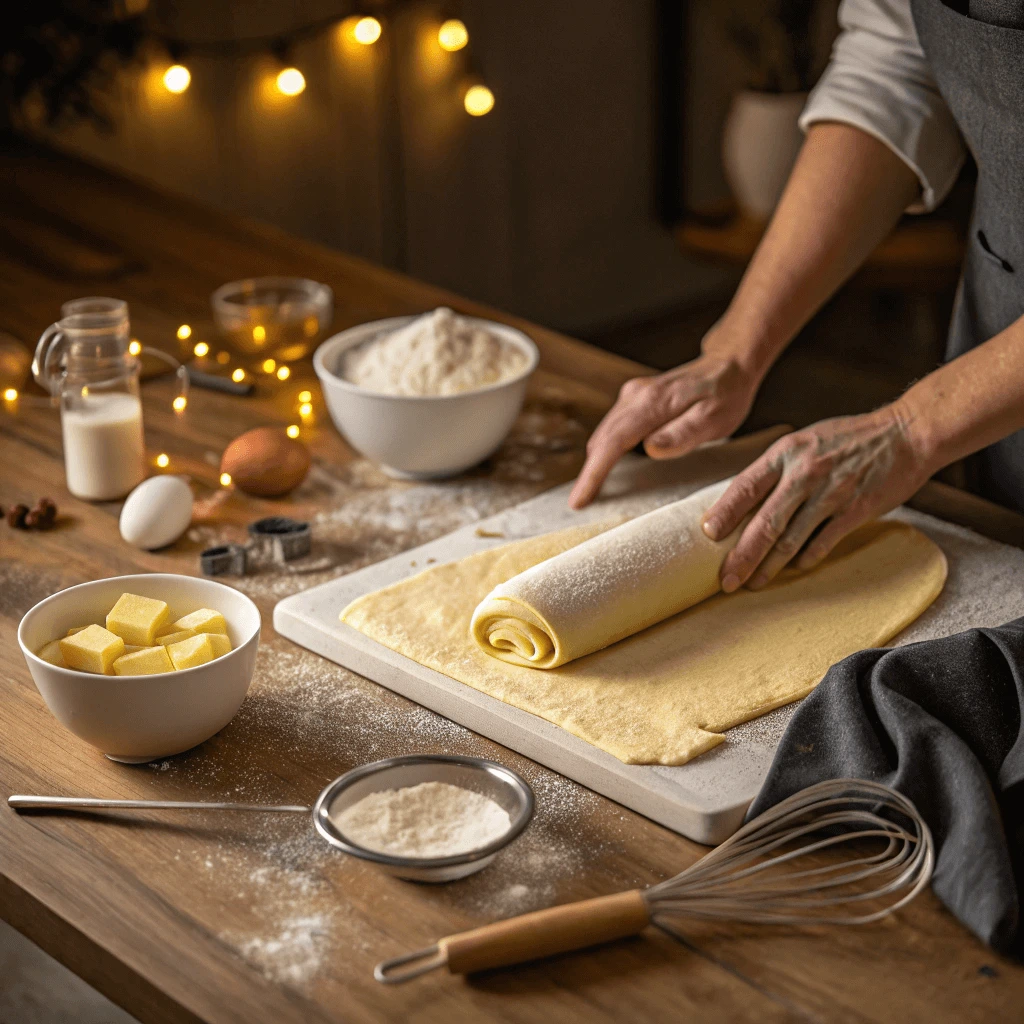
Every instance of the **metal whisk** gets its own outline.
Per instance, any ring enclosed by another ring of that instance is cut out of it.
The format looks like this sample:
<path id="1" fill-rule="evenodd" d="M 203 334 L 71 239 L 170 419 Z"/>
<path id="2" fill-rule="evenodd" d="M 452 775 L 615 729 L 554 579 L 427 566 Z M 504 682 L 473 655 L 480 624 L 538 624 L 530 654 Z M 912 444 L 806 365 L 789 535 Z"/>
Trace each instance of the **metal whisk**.
<path id="1" fill-rule="evenodd" d="M 866 924 L 881 919 L 911 901 L 930 881 L 934 865 L 934 844 L 928 827 L 910 799 L 880 784 L 853 778 L 820 782 L 784 800 L 739 829 L 733 836 L 681 873 L 646 890 L 634 890 L 526 914 L 444 938 L 427 948 L 382 962 L 374 970 L 378 982 L 402 983 L 440 966 L 458 975 L 517 963 L 634 935 L 652 922 L 670 931 L 685 917 L 769 924 Z M 856 843 L 853 854 L 833 863 L 802 867 L 799 862 L 818 852 Z M 874 853 L 863 849 L 865 840 L 882 844 Z"/>

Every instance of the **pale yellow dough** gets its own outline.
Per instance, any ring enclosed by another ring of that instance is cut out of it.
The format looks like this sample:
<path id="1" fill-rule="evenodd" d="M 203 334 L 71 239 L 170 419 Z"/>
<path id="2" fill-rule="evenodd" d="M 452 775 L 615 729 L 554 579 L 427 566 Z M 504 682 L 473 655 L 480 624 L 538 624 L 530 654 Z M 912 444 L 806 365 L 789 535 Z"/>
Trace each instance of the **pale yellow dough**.
<path id="1" fill-rule="evenodd" d="M 825 562 L 806 574 L 785 571 L 767 590 L 716 595 L 675 616 L 588 656 L 544 671 L 501 661 L 484 653 L 471 638 L 469 624 L 477 604 L 499 584 L 603 531 L 603 526 L 577 527 L 499 547 L 435 568 L 354 601 L 340 614 L 343 621 L 390 649 L 505 702 L 546 719 L 628 763 L 679 765 L 719 744 L 724 730 L 807 695 L 833 663 L 860 649 L 884 644 L 918 617 L 940 593 L 946 577 L 946 561 L 940 549 L 917 529 L 893 521 L 868 524 L 847 538 Z"/>

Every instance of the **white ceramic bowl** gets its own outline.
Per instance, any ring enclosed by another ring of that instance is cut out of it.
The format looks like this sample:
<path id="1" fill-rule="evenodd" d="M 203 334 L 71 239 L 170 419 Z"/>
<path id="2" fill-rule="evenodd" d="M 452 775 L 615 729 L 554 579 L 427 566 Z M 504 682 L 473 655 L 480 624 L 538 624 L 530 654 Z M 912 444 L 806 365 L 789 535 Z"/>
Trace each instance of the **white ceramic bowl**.
<path id="1" fill-rule="evenodd" d="M 64 726 L 114 760 L 139 764 L 183 752 L 213 736 L 233 718 L 246 695 L 254 670 L 261 623 L 258 607 L 242 593 L 213 580 L 170 574 L 142 574 L 99 580 L 68 588 L 38 603 L 24 615 L 18 630 L 18 640 L 36 686 L 52 713 Z M 168 601 L 173 620 L 201 607 L 210 607 L 224 614 L 233 648 L 229 653 L 202 666 L 164 674 L 137 676 L 105 676 L 54 666 L 34 654 L 49 640 L 64 636 L 70 627 L 100 621 L 125 591 Z"/>
<path id="2" fill-rule="evenodd" d="M 313 362 L 330 414 L 338 430 L 357 451 L 379 464 L 390 475 L 406 479 L 431 479 L 452 476 L 477 464 L 498 449 L 522 408 L 528 379 L 540 361 L 536 345 L 523 333 L 504 324 L 472 318 L 466 318 L 527 354 L 527 365 L 515 376 L 477 390 L 442 396 L 400 396 L 375 393 L 343 379 L 337 371 L 344 351 L 406 325 L 416 317 L 408 316 L 376 321 L 351 328 L 327 339 L 314 353 Z"/>

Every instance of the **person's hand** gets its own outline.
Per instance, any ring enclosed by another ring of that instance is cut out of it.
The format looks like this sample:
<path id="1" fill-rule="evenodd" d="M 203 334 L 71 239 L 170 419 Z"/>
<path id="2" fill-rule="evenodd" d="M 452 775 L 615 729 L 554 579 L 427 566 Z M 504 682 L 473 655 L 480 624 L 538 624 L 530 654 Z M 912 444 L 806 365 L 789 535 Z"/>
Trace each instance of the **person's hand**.
<path id="1" fill-rule="evenodd" d="M 659 459 L 678 458 L 703 443 L 728 436 L 743 422 L 753 402 L 759 379 L 732 358 L 706 353 L 692 361 L 658 376 L 631 379 L 622 386 L 617 401 L 598 426 L 587 445 L 587 457 L 569 499 L 572 508 L 581 509 L 595 498 L 608 474 L 619 459 L 643 440 L 648 456 Z"/>
<path id="2" fill-rule="evenodd" d="M 820 562 L 845 535 L 864 522 L 891 510 L 915 493 L 934 471 L 908 430 L 908 418 L 895 403 L 870 414 L 826 420 L 783 437 L 738 476 L 704 517 L 704 530 L 714 541 L 728 536 L 752 510 L 757 509 L 722 566 L 721 575 L 723 590 L 731 593 L 746 582 L 750 589 L 760 589 L 797 555 L 797 568 L 808 569 Z"/>

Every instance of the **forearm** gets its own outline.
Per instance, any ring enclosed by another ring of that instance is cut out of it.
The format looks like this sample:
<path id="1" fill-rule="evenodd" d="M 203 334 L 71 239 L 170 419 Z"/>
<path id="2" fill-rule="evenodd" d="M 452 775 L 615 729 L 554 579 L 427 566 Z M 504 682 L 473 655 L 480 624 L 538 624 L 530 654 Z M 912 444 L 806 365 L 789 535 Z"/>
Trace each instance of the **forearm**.
<path id="1" fill-rule="evenodd" d="M 912 386 L 893 406 L 909 437 L 932 473 L 1024 427 L 1024 320 L 1023 316 L 996 336 L 936 370 Z"/>
<path id="2" fill-rule="evenodd" d="M 797 332 L 884 239 L 920 190 L 917 176 L 887 146 L 857 128 L 844 124 L 820 123 L 810 129 L 777 210 L 725 315 L 705 340 L 705 351 L 733 359 L 759 380 Z"/>

